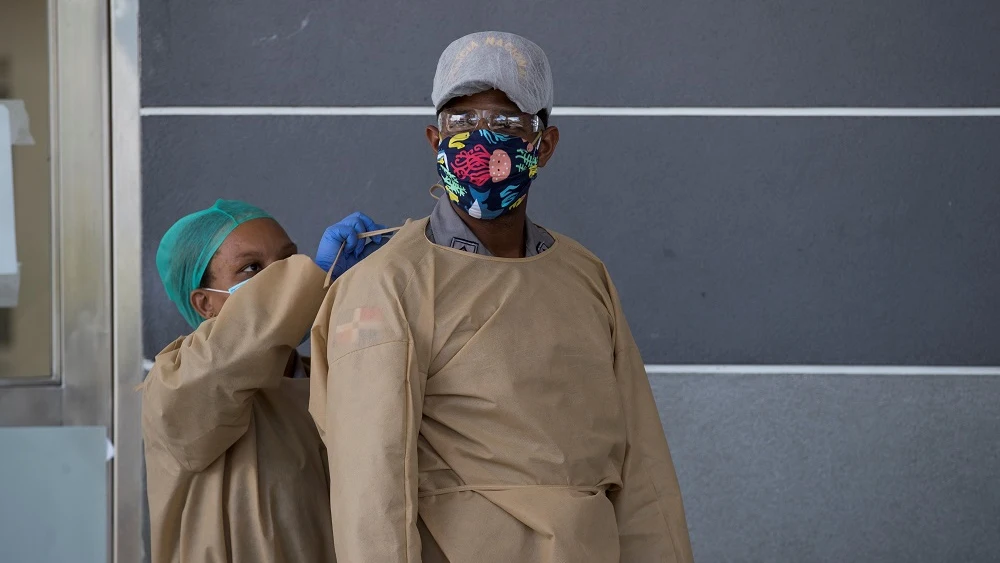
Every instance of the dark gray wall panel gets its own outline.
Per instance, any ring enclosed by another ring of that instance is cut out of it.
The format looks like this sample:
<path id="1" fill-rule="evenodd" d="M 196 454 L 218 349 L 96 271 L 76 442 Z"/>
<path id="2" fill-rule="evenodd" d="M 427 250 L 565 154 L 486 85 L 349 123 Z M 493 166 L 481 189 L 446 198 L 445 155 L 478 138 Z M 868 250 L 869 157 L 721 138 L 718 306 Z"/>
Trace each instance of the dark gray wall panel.
<path id="1" fill-rule="evenodd" d="M 1000 140 L 1000 120 L 684 119 L 676 120 L 567 120 L 560 157 L 550 166 L 561 191 L 579 185 L 586 198 L 541 187 L 532 203 L 559 221 L 558 227 L 581 236 L 600 254 L 616 277 L 634 333 L 649 363 L 948 364 L 1000 365 L 1000 291 L 1000 161 L 994 154 Z"/>
<path id="2" fill-rule="evenodd" d="M 999 40 L 1000 13 L 994 0 L 968 0 L 960 3 L 850 0 L 839 2 L 750 2 L 743 0 L 691 0 L 582 3 L 572 1 L 483 3 L 296 0 L 237 2 L 142 1 L 141 8 L 143 105 L 427 105 L 437 57 L 448 42 L 472 31 L 500 28 L 533 38 L 547 51 L 554 69 L 558 105 L 671 105 L 770 106 L 851 105 L 870 106 L 1000 105 Z"/>
<path id="3" fill-rule="evenodd" d="M 1000 365 L 1000 218 L 1000 158 L 1000 121 L 989 119 L 616 119 L 562 118 L 562 141 L 556 156 L 532 188 L 531 214 L 539 223 L 580 240 L 607 263 L 619 288 L 632 329 L 648 363 L 955 364 Z M 426 215 L 433 203 L 425 189 L 435 181 L 433 154 L 423 137 L 424 118 L 145 118 L 144 123 L 144 238 L 146 351 L 153 354 L 185 328 L 160 288 L 153 260 L 160 235 L 182 214 L 210 205 L 217 197 L 244 198 L 271 210 L 310 254 L 325 225 L 358 208 L 388 224 Z"/>
<path id="4" fill-rule="evenodd" d="M 409 217 L 424 217 L 434 204 L 427 190 L 435 181 L 434 152 L 424 137 L 424 118 L 208 118 L 169 117 L 143 119 L 143 283 L 144 347 L 148 358 L 189 329 L 167 298 L 155 268 L 155 253 L 161 236 L 182 215 L 210 206 L 217 198 L 246 200 L 267 210 L 282 224 L 303 253 L 313 256 L 325 227 L 356 210 L 364 210 L 382 223 L 396 226 Z"/>
<path id="5" fill-rule="evenodd" d="M 696 561 L 716 563 L 793 562 L 975 563 L 996 561 L 1000 549 L 1000 482 L 997 478 L 1000 456 L 1000 382 L 996 377 L 692 376 L 655 376 L 651 378 L 683 492 Z"/>

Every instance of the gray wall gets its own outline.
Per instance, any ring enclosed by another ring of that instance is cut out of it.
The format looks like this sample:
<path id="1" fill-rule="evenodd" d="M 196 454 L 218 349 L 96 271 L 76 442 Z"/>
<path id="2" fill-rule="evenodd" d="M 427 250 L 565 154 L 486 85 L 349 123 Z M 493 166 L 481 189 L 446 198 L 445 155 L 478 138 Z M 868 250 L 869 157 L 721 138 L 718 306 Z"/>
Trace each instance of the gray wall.
<path id="1" fill-rule="evenodd" d="M 530 213 L 540 224 L 578 239 L 605 260 L 617 283 L 634 333 L 649 364 L 1000 365 L 1000 158 L 1000 120 L 993 118 L 557 117 L 563 142 L 532 190 Z M 146 1 L 141 5 L 143 102 L 145 106 L 427 106 L 436 57 L 449 41 L 469 31 L 499 28 L 532 37 L 547 51 L 554 70 L 557 106 L 999 106 L 1000 11 L 991 0 L 961 3 L 712 1 L 520 3 L 253 1 L 237 5 Z M 685 495 L 696 554 L 700 561 L 985 561 L 1000 550 L 1000 488 L 987 476 L 997 473 L 999 378 L 844 375 L 711 375 L 691 373 L 653 376 Z M 159 238 L 176 218 L 222 197 L 247 199 L 274 213 L 304 250 L 311 251 L 325 226 L 357 208 L 390 225 L 429 213 L 432 203 L 425 189 L 435 181 L 433 154 L 423 137 L 424 117 L 152 116 L 143 119 L 143 215 L 145 348 L 149 357 L 186 329 L 158 282 L 153 259 Z"/>
<path id="2" fill-rule="evenodd" d="M 964 563 L 997 561 L 1000 550 L 1000 408 L 1000 388 L 995 377 L 753 375 L 710 377 L 698 374 L 653 378 L 653 385 L 682 486 L 697 561 L 705 563 L 793 562 Z"/>

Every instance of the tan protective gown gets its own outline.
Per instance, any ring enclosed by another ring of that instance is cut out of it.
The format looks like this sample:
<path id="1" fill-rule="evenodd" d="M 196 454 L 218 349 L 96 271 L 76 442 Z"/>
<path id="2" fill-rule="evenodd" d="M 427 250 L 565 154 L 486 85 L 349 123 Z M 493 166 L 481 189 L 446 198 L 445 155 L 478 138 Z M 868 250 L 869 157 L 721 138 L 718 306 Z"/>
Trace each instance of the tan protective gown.
<path id="1" fill-rule="evenodd" d="M 271 265 L 229 297 L 219 316 L 203 323 L 195 332 L 174 342 L 160 353 L 144 385 L 142 423 L 146 454 L 153 563 L 290 563 L 335 561 L 329 506 L 325 451 L 308 410 L 308 380 L 283 377 L 290 355 L 310 326 L 323 297 L 323 272 L 306 256 L 295 256 Z"/>
<path id="2" fill-rule="evenodd" d="M 574 241 L 558 235 L 552 248 L 534 257 L 514 260 L 472 254 L 431 243 L 425 236 L 426 220 L 409 223 L 382 249 L 348 272 L 331 288 L 314 324 L 310 409 L 329 449 L 333 522 L 338 558 L 343 562 L 555 563 L 688 562 L 692 557 L 678 483 L 643 364 L 606 269 L 599 260 Z"/>

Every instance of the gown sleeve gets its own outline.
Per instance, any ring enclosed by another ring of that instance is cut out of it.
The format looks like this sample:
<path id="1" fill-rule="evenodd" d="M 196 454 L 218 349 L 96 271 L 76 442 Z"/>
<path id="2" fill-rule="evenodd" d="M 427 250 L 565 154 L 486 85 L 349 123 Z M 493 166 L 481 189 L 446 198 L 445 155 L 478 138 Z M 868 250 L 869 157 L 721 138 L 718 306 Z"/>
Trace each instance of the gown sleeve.
<path id="1" fill-rule="evenodd" d="M 615 321 L 615 356 L 614 367 L 626 421 L 627 444 L 622 473 L 623 488 L 608 495 L 614 506 L 619 530 L 621 557 L 623 563 L 653 562 L 668 563 L 691 563 L 692 553 L 680 490 L 673 463 L 641 356 L 624 317 L 617 293 L 611 284 L 611 291 Z"/>
<path id="2" fill-rule="evenodd" d="M 373 281 L 365 275 L 352 276 L 348 274 L 332 287 L 313 327 L 312 341 L 310 410 L 327 447 L 330 473 L 331 513 L 338 561 L 404 562 L 413 563 L 421 561 L 421 547 L 417 527 L 417 437 L 421 420 L 426 373 L 419 369 L 410 328 L 400 302 L 402 291 L 395 290 L 385 279 Z"/>
<path id="3" fill-rule="evenodd" d="M 186 470 L 194 472 L 204 470 L 245 434 L 250 423 L 252 399 L 257 390 L 278 387 L 290 356 L 308 330 L 323 299 L 323 272 L 306 256 L 298 255 L 271 265 L 229 297 L 218 317 L 203 322 L 193 333 L 174 342 L 157 355 L 154 365 L 142 387 L 142 420 L 144 439 L 162 447 Z"/>

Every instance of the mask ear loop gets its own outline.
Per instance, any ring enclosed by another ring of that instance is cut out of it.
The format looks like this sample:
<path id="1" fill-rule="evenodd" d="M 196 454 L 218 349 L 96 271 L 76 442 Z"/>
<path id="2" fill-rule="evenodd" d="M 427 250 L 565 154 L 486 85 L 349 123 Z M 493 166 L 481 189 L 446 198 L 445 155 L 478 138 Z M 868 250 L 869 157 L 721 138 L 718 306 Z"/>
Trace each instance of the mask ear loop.
<path id="1" fill-rule="evenodd" d="M 207 291 L 214 292 L 222 294 L 231 295 L 231 292 L 227 290 L 222 290 L 211 288 L 201 288 L 202 290 Z"/>
<path id="2" fill-rule="evenodd" d="M 544 133 L 544 129 L 543 129 L 538 132 L 538 133 L 536 137 L 532 143 L 531 143 L 534 147 L 536 151 L 540 148 L 540 143 L 542 139 Z"/>
<path id="3" fill-rule="evenodd" d="M 331 266 L 326 275 L 324 283 L 324 289 L 329 288 L 332 282 L 332 272 L 340 258 L 346 244 L 346 239 L 341 245 Z M 403 228 L 401 227 L 396 227 L 372 231 L 362 233 L 357 236 L 360 238 L 369 238 L 380 235 L 394 233 Z"/>
<path id="4" fill-rule="evenodd" d="M 441 196 L 435 194 L 436 189 L 442 191 L 442 195 L 447 191 L 445 187 L 439 183 L 436 183 L 429 188 L 429 192 L 431 197 L 436 200 L 440 199 Z"/>

